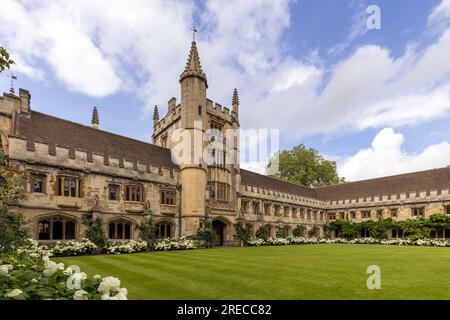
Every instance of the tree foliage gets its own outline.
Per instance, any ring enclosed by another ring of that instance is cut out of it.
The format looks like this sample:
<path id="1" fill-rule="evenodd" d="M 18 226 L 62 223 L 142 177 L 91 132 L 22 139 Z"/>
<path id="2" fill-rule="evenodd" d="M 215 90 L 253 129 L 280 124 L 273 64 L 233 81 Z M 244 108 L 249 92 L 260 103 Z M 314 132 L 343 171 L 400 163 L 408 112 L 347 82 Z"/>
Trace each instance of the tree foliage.
<path id="1" fill-rule="evenodd" d="M 0 73 L 6 69 L 10 69 L 10 66 L 15 63 L 10 57 L 10 55 L 8 51 L 3 47 L 0 47 Z"/>
<path id="2" fill-rule="evenodd" d="M 106 247 L 107 243 L 107 240 L 104 232 L 102 219 L 99 217 L 94 219 L 91 214 L 86 214 L 84 215 L 83 216 L 83 222 L 87 227 L 85 234 L 87 238 L 97 245 L 100 251 L 101 250 Z"/>
<path id="3" fill-rule="evenodd" d="M 17 178 L 12 171 L 8 169 L 6 163 L 1 147 L 1 140 L 0 143 L 0 252 L 8 252 L 12 251 L 19 246 L 26 243 L 27 239 L 27 233 L 23 226 L 25 222 L 21 214 L 16 212 L 11 212 L 9 207 L 24 197 L 24 192 Z"/>
<path id="4" fill-rule="evenodd" d="M 266 225 L 262 226 L 256 231 L 256 236 L 258 239 L 262 239 L 266 241 L 269 237 L 269 227 Z"/>
<path id="5" fill-rule="evenodd" d="M 251 239 L 251 233 L 250 229 L 246 226 L 240 221 L 241 222 L 236 223 L 235 226 L 237 238 L 245 243 Z"/>
<path id="6" fill-rule="evenodd" d="M 312 148 L 307 148 L 302 144 L 289 150 L 284 150 L 274 155 L 270 160 L 266 168 L 266 174 L 275 176 L 287 181 L 297 184 L 310 187 L 317 187 L 341 183 L 345 181 L 344 179 L 338 176 L 336 162 L 328 160 L 318 153 L 318 151 Z"/>
<path id="7" fill-rule="evenodd" d="M 156 239 L 156 227 L 151 216 L 148 218 L 144 218 L 142 222 L 137 227 L 137 228 L 140 232 L 140 238 L 145 241 L 147 242 L 147 247 L 148 249 L 152 248 L 154 243 Z"/>
<path id="8" fill-rule="evenodd" d="M 301 237 L 304 236 L 306 228 L 304 225 L 297 225 L 297 226 L 293 231 L 293 236 L 297 237 Z"/>
<path id="9" fill-rule="evenodd" d="M 308 235 L 310 237 L 317 237 L 319 234 L 319 228 L 316 226 L 314 226 L 309 230 Z"/>
<path id="10" fill-rule="evenodd" d="M 444 214 L 432 214 L 429 218 L 411 219 L 395 222 L 390 218 L 382 220 L 373 221 L 371 220 L 360 222 L 354 222 L 346 220 L 336 220 L 327 224 L 324 229 L 327 231 L 334 230 L 336 235 L 337 235 L 348 240 L 357 238 L 361 230 L 368 230 L 371 237 L 378 239 L 386 239 L 388 236 L 387 231 L 391 228 L 397 228 L 403 232 L 404 236 L 412 240 L 422 239 L 430 237 L 431 231 L 436 230 L 441 230 L 450 227 L 450 218 Z"/>
<path id="11" fill-rule="evenodd" d="M 206 246 L 206 247 L 210 248 L 213 246 L 213 242 L 216 240 L 217 236 L 215 231 L 212 226 L 212 222 L 210 220 L 206 219 L 202 219 L 201 222 L 201 227 L 197 230 L 197 234 L 195 235 L 195 239 L 197 240 L 204 241 Z"/>

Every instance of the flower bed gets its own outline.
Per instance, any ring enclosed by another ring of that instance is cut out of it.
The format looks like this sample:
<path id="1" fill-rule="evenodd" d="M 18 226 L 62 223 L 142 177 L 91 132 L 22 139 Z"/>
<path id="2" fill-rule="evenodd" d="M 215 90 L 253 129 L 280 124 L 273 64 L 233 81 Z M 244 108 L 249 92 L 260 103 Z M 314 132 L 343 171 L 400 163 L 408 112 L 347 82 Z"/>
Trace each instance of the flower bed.
<path id="1" fill-rule="evenodd" d="M 414 240 L 406 239 L 387 239 L 381 240 L 373 238 L 365 238 L 348 240 L 339 238 L 337 239 L 312 238 L 300 237 L 289 237 L 285 239 L 280 238 L 264 240 L 262 239 L 255 239 L 247 242 L 248 246 L 292 245 L 321 244 L 337 244 L 341 243 L 346 244 L 370 244 L 393 245 L 423 246 L 450 247 L 450 241 L 445 240 L 423 239 Z"/>
<path id="2" fill-rule="evenodd" d="M 196 247 L 193 240 L 188 240 L 183 237 L 178 239 L 174 238 L 168 238 L 160 240 L 157 240 L 154 245 L 154 250 L 159 251 L 181 250 L 186 250 L 195 249 Z"/>
<path id="3" fill-rule="evenodd" d="M 118 241 L 108 241 L 106 248 L 104 249 L 106 253 L 118 254 L 125 253 L 130 253 L 141 252 L 146 251 L 148 246 L 146 241 L 141 240 L 137 241 L 135 240 L 120 240 Z"/>
<path id="4" fill-rule="evenodd" d="M 97 251 L 97 246 L 92 242 L 88 239 L 82 239 L 82 241 L 78 241 L 72 240 L 65 242 L 58 242 L 54 245 L 49 245 L 48 247 L 51 251 L 53 256 L 63 257 L 64 256 L 74 256 L 79 255 L 92 254 L 96 249 Z"/>
<path id="5" fill-rule="evenodd" d="M 37 242 L 31 240 L 28 245 L 17 250 L 16 254 L 0 256 L 0 299 L 21 300 L 26 300 L 30 299 L 35 300 L 51 299 L 66 300 L 127 300 L 127 290 L 120 287 L 120 280 L 112 277 L 107 277 L 103 278 L 99 275 L 89 277 L 76 266 L 65 267 L 63 263 L 56 263 L 50 259 L 51 251 L 44 247 L 38 246 Z"/>

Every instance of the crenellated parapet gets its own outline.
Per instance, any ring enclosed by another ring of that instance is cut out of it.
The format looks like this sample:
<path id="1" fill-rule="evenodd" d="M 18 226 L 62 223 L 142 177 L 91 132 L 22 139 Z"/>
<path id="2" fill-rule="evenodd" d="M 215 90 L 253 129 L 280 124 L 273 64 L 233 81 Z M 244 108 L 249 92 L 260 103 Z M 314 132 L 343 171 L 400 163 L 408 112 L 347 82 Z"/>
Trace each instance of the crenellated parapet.
<path id="1" fill-rule="evenodd" d="M 143 180 L 156 181 L 173 184 L 178 184 L 178 171 L 171 167 L 155 166 L 150 162 L 144 163 L 137 161 L 129 161 L 126 157 L 120 158 L 95 152 L 91 152 L 77 148 L 70 148 L 53 144 L 53 145 L 40 141 L 30 141 L 20 137 L 11 136 L 9 140 L 9 158 L 11 159 L 24 161 L 28 163 L 37 163 L 51 166 L 62 167 L 74 170 L 94 172 L 101 174 L 119 176 L 131 178 L 138 177 Z"/>
<path id="2" fill-rule="evenodd" d="M 222 105 L 209 99 L 207 99 L 207 105 L 206 103 L 207 111 L 207 112 L 210 116 L 215 117 L 224 121 L 230 124 L 231 125 L 235 120 L 236 122 L 236 116 L 235 112 L 230 109 L 230 108 L 222 106 Z"/>

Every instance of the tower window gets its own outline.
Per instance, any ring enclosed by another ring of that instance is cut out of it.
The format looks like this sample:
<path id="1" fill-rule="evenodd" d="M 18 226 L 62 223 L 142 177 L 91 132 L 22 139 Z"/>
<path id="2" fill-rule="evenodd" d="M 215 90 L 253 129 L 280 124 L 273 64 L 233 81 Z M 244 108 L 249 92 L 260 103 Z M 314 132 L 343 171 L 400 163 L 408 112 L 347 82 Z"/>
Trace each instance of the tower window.
<path id="1" fill-rule="evenodd" d="M 201 115 L 202 115 L 202 106 L 198 106 L 198 114 Z"/>

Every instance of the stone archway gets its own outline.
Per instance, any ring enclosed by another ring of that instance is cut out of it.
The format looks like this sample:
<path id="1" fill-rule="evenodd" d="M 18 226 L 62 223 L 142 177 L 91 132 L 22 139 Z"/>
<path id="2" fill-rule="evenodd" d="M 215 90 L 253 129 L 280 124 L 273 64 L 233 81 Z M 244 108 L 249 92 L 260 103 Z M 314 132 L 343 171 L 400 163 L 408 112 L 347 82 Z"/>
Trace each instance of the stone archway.
<path id="1" fill-rule="evenodd" d="M 225 236 L 226 225 L 222 220 L 216 219 L 218 220 L 213 220 L 212 225 L 213 228 L 216 234 L 216 240 L 215 240 L 213 245 L 216 246 L 224 246 L 226 241 Z"/>

